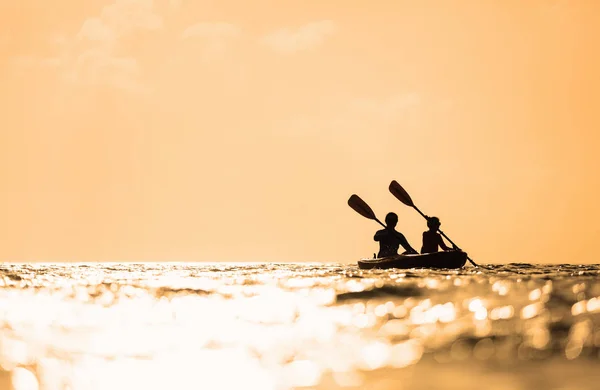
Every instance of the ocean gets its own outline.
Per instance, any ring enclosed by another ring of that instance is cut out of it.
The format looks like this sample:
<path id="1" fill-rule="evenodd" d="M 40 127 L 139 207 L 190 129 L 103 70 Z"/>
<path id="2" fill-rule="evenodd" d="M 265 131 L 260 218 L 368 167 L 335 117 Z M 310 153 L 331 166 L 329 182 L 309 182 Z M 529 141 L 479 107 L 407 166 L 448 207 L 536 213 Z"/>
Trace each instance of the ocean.
<path id="1" fill-rule="evenodd" d="M 516 263 L 479 268 L 467 266 L 459 270 L 359 270 L 356 265 L 317 263 L 163 263 L 15 264 L 3 263 L 0 268 L 0 390 L 165 389 L 249 389 L 270 390 L 299 389 L 446 389 L 527 390 L 544 389 L 585 390 L 600 389 L 600 265 L 549 265 Z"/>

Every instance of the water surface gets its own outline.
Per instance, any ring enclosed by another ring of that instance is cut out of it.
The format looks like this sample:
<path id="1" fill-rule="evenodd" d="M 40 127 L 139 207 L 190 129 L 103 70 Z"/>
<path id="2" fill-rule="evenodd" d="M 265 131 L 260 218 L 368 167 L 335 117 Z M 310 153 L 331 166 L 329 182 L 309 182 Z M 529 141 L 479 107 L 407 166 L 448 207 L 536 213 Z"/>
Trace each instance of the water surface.
<path id="1" fill-rule="evenodd" d="M 459 270 L 360 270 L 354 265 L 330 264 L 209 264 L 205 263 L 105 264 L 3 264 L 0 268 L 0 389 L 30 390 L 39 389 L 283 389 L 304 388 L 327 389 L 507 389 L 597 389 L 600 377 L 600 265 L 549 265 L 515 264 L 491 266 L 491 270 L 469 267 Z"/>

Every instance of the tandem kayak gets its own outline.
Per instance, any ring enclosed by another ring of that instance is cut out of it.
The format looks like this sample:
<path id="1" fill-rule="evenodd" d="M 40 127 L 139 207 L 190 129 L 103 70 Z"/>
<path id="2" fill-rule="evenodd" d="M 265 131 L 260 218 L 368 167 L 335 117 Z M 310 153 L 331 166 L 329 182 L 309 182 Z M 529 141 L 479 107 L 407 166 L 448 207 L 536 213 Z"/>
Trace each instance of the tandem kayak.
<path id="1" fill-rule="evenodd" d="M 460 251 L 446 251 L 424 254 L 402 254 L 394 256 L 371 259 L 362 259 L 357 262 L 360 269 L 378 269 L 399 268 L 403 269 L 414 268 L 454 269 L 460 268 L 464 266 L 467 260 L 467 253 Z"/>

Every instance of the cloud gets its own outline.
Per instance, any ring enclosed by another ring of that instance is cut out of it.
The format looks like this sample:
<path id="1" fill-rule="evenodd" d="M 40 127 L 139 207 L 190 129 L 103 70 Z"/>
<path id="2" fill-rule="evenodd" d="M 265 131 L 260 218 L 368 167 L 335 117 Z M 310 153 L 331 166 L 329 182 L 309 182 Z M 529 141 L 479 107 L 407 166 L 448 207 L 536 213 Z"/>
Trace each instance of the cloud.
<path id="1" fill-rule="evenodd" d="M 160 72 L 163 64 L 180 60 L 188 60 L 192 57 L 205 61 L 221 59 L 228 53 L 232 40 L 240 36 L 242 32 L 238 26 L 224 22 L 203 22 L 190 25 L 180 34 L 175 36 L 169 31 L 162 31 L 166 21 L 176 21 L 175 15 L 170 15 L 181 7 L 182 0 L 113 0 L 109 4 L 82 20 L 79 29 L 73 34 L 66 35 L 62 30 L 44 37 L 46 47 L 51 48 L 52 52 L 45 56 L 34 56 L 14 58 L 11 63 L 15 70 L 21 71 L 46 68 L 56 70 L 59 77 L 73 87 L 81 87 L 102 86 L 134 92 L 146 93 L 152 90 L 145 83 L 145 73 Z M 0 46 L 7 36 L 0 35 Z"/>
<path id="2" fill-rule="evenodd" d="M 50 57 L 42 58 L 34 56 L 20 56 L 12 58 L 11 64 L 18 69 L 23 70 L 31 70 L 37 68 L 58 68 L 61 64 L 61 58 L 57 57 Z"/>
<path id="3" fill-rule="evenodd" d="M 322 108 L 326 114 L 313 117 L 303 116 L 287 119 L 279 123 L 280 132 L 285 135 L 295 137 L 304 137 L 315 138 L 332 143 L 339 147 L 355 150 L 361 149 L 363 143 L 372 142 L 372 130 L 383 131 L 396 128 L 400 123 L 403 128 L 412 127 L 419 115 L 419 111 L 422 107 L 420 96 L 414 93 L 398 93 L 390 96 L 375 98 L 371 97 L 365 98 L 355 98 L 342 103 L 334 104 Z"/>
<path id="4" fill-rule="evenodd" d="M 205 61 L 211 61 L 222 57 L 226 53 L 231 40 L 241 35 L 241 29 L 233 24 L 221 22 L 215 23 L 202 22 L 192 25 L 185 29 L 181 35 L 181 39 L 185 41 L 192 42 L 197 41 L 202 46 L 195 51 L 200 54 L 201 59 Z"/>
<path id="5" fill-rule="evenodd" d="M 163 27 L 163 22 L 162 17 L 154 12 L 152 0 L 115 0 L 115 2 L 104 7 L 99 16 L 91 17 L 85 20 L 77 35 L 78 39 L 87 39 L 91 41 L 107 42 L 140 31 L 147 31 L 156 30 Z"/>
<path id="6" fill-rule="evenodd" d="M 77 39 L 85 39 L 102 42 L 112 41 L 120 37 L 139 31 L 149 31 L 159 29 L 163 27 L 163 21 L 161 16 L 156 14 L 153 9 L 153 2 L 150 0 L 115 0 L 115 2 L 104 7 L 99 16 L 89 18 L 85 20 L 77 35 Z"/>
<path id="7" fill-rule="evenodd" d="M 109 27 L 99 18 L 90 18 L 85 21 L 77 35 L 77 40 L 82 40 L 86 39 L 91 41 L 104 42 L 113 42 L 116 38 L 116 34 L 114 30 Z"/>
<path id="8" fill-rule="evenodd" d="M 137 60 L 132 57 L 120 57 L 107 54 L 103 49 L 93 49 L 85 52 L 78 56 L 71 68 L 71 70 L 66 76 L 68 81 L 85 86 L 108 85 L 121 89 L 128 90 L 134 92 L 139 92 L 143 89 L 141 85 L 137 80 L 139 71 L 139 66 Z"/>
<path id="9" fill-rule="evenodd" d="M 240 28 L 230 23 L 217 22 L 219 23 L 198 23 L 188 27 L 184 31 L 181 35 L 182 39 L 186 39 L 196 37 L 209 38 L 213 39 L 218 38 L 234 37 L 240 34 Z"/>
<path id="10" fill-rule="evenodd" d="M 335 23 L 329 19 L 321 21 L 309 23 L 294 30 L 289 28 L 285 28 L 274 32 L 265 36 L 261 39 L 262 43 L 281 53 L 287 54 L 291 54 L 296 52 L 313 48 L 322 44 L 328 36 L 332 35 L 337 29 Z"/>
<path id="11" fill-rule="evenodd" d="M 120 40 L 136 33 L 158 30 L 163 27 L 163 18 L 155 12 L 152 0 L 116 0 L 104 7 L 98 16 L 91 17 L 84 21 L 76 37 L 79 44 L 71 47 L 69 55 L 70 60 L 65 70 L 65 79 L 75 84 L 84 86 L 97 85 L 108 85 L 113 87 L 130 91 L 141 91 L 146 90 L 139 81 L 140 68 L 136 59 L 122 54 L 119 46 Z"/>
<path id="12" fill-rule="evenodd" d="M 118 35 L 125 35 L 132 32 L 142 30 L 155 30 L 163 27 L 163 22 L 162 17 L 154 12 L 152 0 L 116 0 L 114 3 L 107 6 L 102 10 L 100 19 Z"/>

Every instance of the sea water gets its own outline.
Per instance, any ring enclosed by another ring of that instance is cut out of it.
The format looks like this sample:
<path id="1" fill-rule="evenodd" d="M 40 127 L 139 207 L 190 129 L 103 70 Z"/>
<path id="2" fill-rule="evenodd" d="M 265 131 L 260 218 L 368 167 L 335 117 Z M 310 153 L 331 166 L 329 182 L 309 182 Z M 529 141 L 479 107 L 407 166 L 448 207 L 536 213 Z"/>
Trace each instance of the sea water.
<path id="1" fill-rule="evenodd" d="M 600 265 L 555 265 L 523 264 L 491 265 L 486 269 L 467 266 L 460 270 L 360 270 L 354 265 L 313 263 L 291 264 L 210 264 L 204 263 L 104 264 L 4 264 L 0 266 L 0 389 L 28 390 L 47 389 L 290 389 L 301 388 L 328 389 L 600 389 Z"/>

